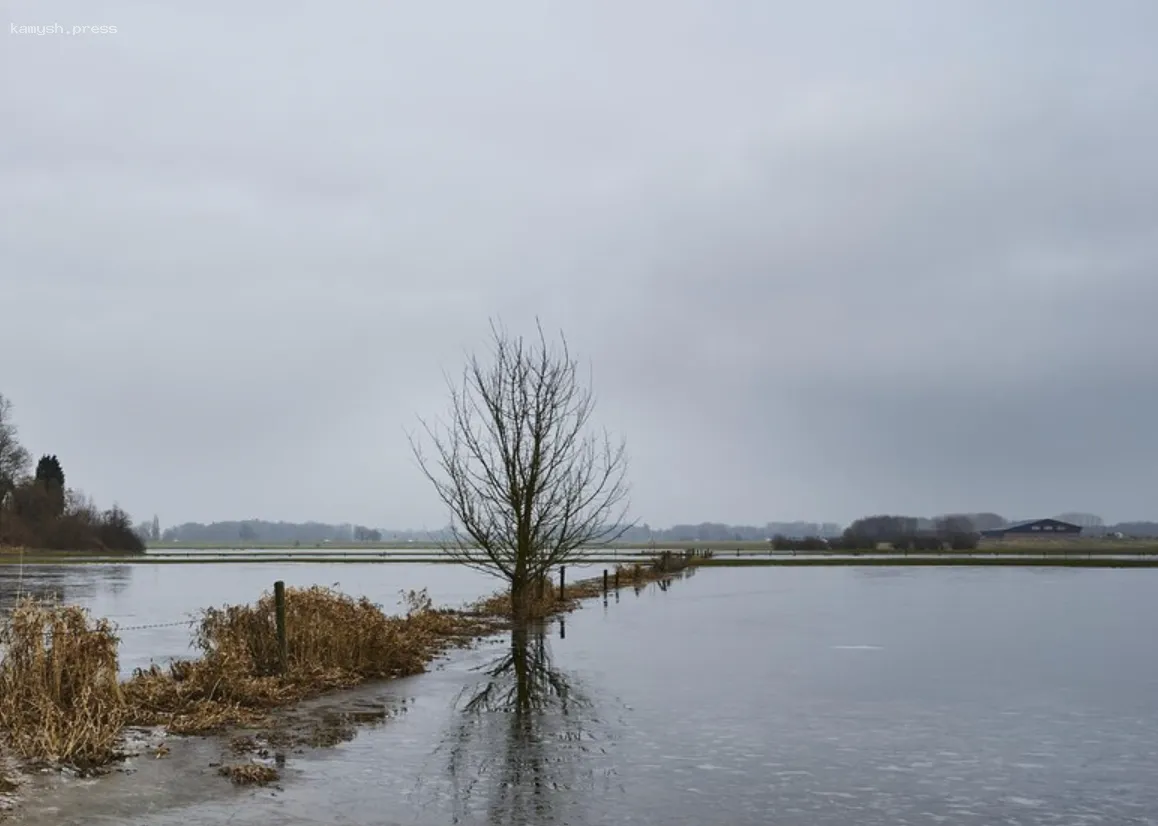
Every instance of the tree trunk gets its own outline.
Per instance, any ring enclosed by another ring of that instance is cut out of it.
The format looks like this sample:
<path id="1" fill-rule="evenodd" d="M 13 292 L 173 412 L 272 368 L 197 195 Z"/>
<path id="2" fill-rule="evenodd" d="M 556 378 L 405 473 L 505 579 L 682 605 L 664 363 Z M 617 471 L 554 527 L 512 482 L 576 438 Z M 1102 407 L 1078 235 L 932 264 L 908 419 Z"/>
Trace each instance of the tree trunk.
<path id="1" fill-rule="evenodd" d="M 516 624 L 524 623 L 532 618 L 533 594 L 532 584 L 523 579 L 516 578 L 511 585 L 511 610 L 512 618 Z"/>

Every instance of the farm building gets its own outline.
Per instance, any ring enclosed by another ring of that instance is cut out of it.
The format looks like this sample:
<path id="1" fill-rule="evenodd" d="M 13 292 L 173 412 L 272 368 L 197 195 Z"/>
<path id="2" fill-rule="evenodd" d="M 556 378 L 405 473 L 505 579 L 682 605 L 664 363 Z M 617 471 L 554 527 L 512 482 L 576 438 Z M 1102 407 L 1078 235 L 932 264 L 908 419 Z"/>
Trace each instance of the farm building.
<path id="1" fill-rule="evenodd" d="M 1078 525 L 1050 518 L 1022 522 L 991 530 L 981 531 L 981 537 L 995 539 L 1028 537 L 1073 536 L 1081 535 L 1082 527 Z"/>

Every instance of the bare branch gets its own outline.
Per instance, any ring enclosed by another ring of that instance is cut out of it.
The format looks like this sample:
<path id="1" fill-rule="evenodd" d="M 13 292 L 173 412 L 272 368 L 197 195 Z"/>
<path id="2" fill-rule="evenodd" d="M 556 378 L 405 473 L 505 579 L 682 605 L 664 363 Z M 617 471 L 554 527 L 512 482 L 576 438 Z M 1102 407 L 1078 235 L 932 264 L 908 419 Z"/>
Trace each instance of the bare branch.
<path id="1" fill-rule="evenodd" d="M 12 418 L 12 404 L 7 398 L 0 394 L 0 498 L 7 493 L 27 474 L 31 460 L 30 454 L 19 442 L 17 428 Z"/>
<path id="2" fill-rule="evenodd" d="M 592 434 L 590 427 L 595 395 L 579 381 L 578 364 L 572 357 L 565 337 L 553 348 L 538 321 L 534 340 L 513 336 L 494 321 L 488 362 L 471 355 L 458 382 L 448 381 L 450 401 L 446 421 L 420 420 L 431 449 L 428 454 L 413 435 L 409 441 L 422 471 L 449 512 L 451 540 L 443 547 L 452 558 L 508 580 L 516 604 L 551 567 L 581 560 L 593 546 L 615 540 L 628 529 L 627 453 L 623 442 L 613 443 L 608 433 Z"/>

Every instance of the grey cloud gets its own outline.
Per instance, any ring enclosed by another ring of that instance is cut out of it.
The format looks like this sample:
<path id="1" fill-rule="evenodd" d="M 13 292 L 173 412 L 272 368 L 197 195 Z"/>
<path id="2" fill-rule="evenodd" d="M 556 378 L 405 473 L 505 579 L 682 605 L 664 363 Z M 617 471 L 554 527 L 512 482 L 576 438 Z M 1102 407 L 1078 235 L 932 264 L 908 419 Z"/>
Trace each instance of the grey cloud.
<path id="1" fill-rule="evenodd" d="M 637 515 L 654 524 L 693 520 L 850 519 L 867 512 L 988 508 L 1019 515 L 1099 508 L 1107 518 L 1146 517 L 1157 443 L 1143 423 L 1153 419 L 1158 269 L 1158 64 L 1149 41 L 1158 13 L 1151 2 L 1002 4 L 694 2 L 575 5 L 499 2 L 446 10 L 430 4 L 186 6 L 15 2 L 11 22 L 113 22 L 119 34 L 98 39 L 8 37 L 0 90 L 3 295 L 21 307 L 0 326 L 0 391 L 12 399 L 29 447 L 60 454 L 70 478 L 101 499 L 168 520 L 244 517 L 337 519 L 396 526 L 437 525 L 443 516 L 408 458 L 405 430 L 443 406 L 442 373 L 484 340 L 488 314 L 563 329 L 595 372 L 602 422 L 630 438 Z"/>

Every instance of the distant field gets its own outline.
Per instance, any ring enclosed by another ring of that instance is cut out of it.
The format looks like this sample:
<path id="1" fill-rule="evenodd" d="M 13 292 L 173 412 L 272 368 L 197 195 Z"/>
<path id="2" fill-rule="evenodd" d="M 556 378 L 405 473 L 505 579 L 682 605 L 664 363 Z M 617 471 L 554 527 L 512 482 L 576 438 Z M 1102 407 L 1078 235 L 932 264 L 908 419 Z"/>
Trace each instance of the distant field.
<path id="1" fill-rule="evenodd" d="M 850 559 L 818 556 L 803 556 L 771 559 L 767 558 L 720 557 L 696 561 L 698 567 L 725 567 L 858 566 L 909 566 L 1044 567 L 1121 568 L 1158 568 L 1158 558 L 1142 557 L 1135 559 L 1111 558 L 1107 555 L 1094 553 L 1090 556 L 1048 554 L 1040 558 L 1000 556 L 966 556 L 948 553 L 940 557 L 908 557 L 893 555 Z"/>
<path id="2" fill-rule="evenodd" d="M 846 558 L 833 558 L 832 552 L 782 551 L 769 558 L 769 543 L 752 541 L 708 542 L 623 543 L 592 549 L 588 563 L 612 565 L 640 560 L 663 550 L 712 549 L 715 558 L 706 561 L 707 565 L 880 564 L 1037 564 L 1039 560 L 1064 564 L 1115 564 L 1119 561 L 1146 566 L 1157 564 L 1147 556 L 1158 556 L 1158 540 L 1153 539 L 1053 538 L 1024 538 L 982 542 L 977 550 L 931 553 L 872 552 L 849 560 L 847 552 L 835 551 Z M 44 551 L 21 551 L 9 548 L 0 549 L 0 565 L 150 562 L 154 563 L 271 562 L 313 562 L 446 563 L 452 561 L 433 543 L 406 542 L 293 544 L 289 543 L 187 543 L 151 543 L 149 555 Z M 1140 559 L 1112 559 L 1136 556 Z"/>
<path id="3" fill-rule="evenodd" d="M 239 541 L 226 543 L 196 542 L 148 542 L 149 549 L 164 550 L 228 550 L 239 549 L 262 550 L 314 549 L 343 550 L 439 550 L 440 544 L 433 542 L 412 542 L 400 541 L 329 543 L 295 543 L 243 542 Z M 671 542 L 622 543 L 599 546 L 594 550 L 634 550 L 643 551 L 671 549 L 680 550 L 693 549 L 720 549 L 750 551 L 768 551 L 769 543 L 762 541 L 729 541 L 725 542 L 675 541 Z"/>
<path id="4" fill-rule="evenodd" d="M 1039 551 L 1057 553 L 1114 553 L 1119 554 L 1158 553 L 1158 539 L 1110 539 L 1097 537 L 1085 538 L 1045 538 L 1027 537 L 1026 538 L 995 540 L 983 540 L 977 550 L 987 552 L 1014 552 L 1021 553 Z"/>
<path id="5" fill-rule="evenodd" d="M 1031 537 L 1023 539 L 983 540 L 976 553 L 1014 553 L 1039 552 L 1069 554 L 1084 553 L 1106 553 L 1125 554 L 1158 553 L 1158 539 L 1050 538 L 1046 539 Z M 440 545 L 430 542 L 412 542 L 384 541 L 359 543 L 262 543 L 211 543 L 189 542 L 149 543 L 149 548 L 160 551 L 201 550 L 298 550 L 321 549 L 329 551 L 438 551 Z M 768 553 L 771 545 L 764 541 L 735 540 L 731 541 L 682 541 L 635 543 L 617 543 L 593 549 L 596 553 L 620 551 L 647 552 L 665 550 L 707 549 L 720 553 Z"/>
<path id="6" fill-rule="evenodd" d="M 909 554 L 888 551 L 848 552 L 781 551 L 770 554 L 765 543 L 697 543 L 695 547 L 713 549 L 714 557 L 696 560 L 694 564 L 707 566 L 856 565 L 1068 565 L 1076 567 L 1158 567 L 1158 540 L 1086 540 L 1022 540 L 984 543 L 977 551 L 916 552 Z M 257 545 L 243 549 L 227 545 L 170 544 L 155 548 L 151 554 L 123 554 L 0 549 L 0 566 L 71 564 L 147 564 L 312 563 L 338 564 L 345 563 L 453 563 L 454 559 L 430 546 L 376 544 L 351 547 L 324 545 L 317 549 L 311 546 Z M 657 550 L 691 547 L 692 543 L 659 545 L 635 545 L 595 549 L 583 562 L 611 567 L 646 560 Z"/>
<path id="7" fill-rule="evenodd" d="M 283 564 L 322 564 L 331 565 L 354 564 L 425 564 L 446 565 L 457 563 L 447 555 L 392 554 L 384 556 L 297 553 L 293 554 L 264 554 L 260 556 L 241 553 L 220 555 L 169 555 L 159 556 L 135 554 L 110 555 L 78 552 L 30 552 L 23 555 L 5 552 L 0 554 L 0 566 L 35 565 L 115 565 L 134 564 L 157 565 L 226 565 L 238 563 Z M 629 561 L 624 558 L 591 557 L 583 560 L 584 564 L 613 566 Z"/>
<path id="8" fill-rule="evenodd" d="M 378 542 L 318 543 L 302 542 L 296 544 L 292 542 L 244 542 L 239 540 L 234 542 L 150 542 L 146 544 L 150 550 L 233 550 L 240 549 L 263 550 L 315 549 L 340 550 L 344 549 L 357 550 L 433 550 L 439 547 L 438 543 L 422 542 L 392 542 L 388 541 Z"/>

